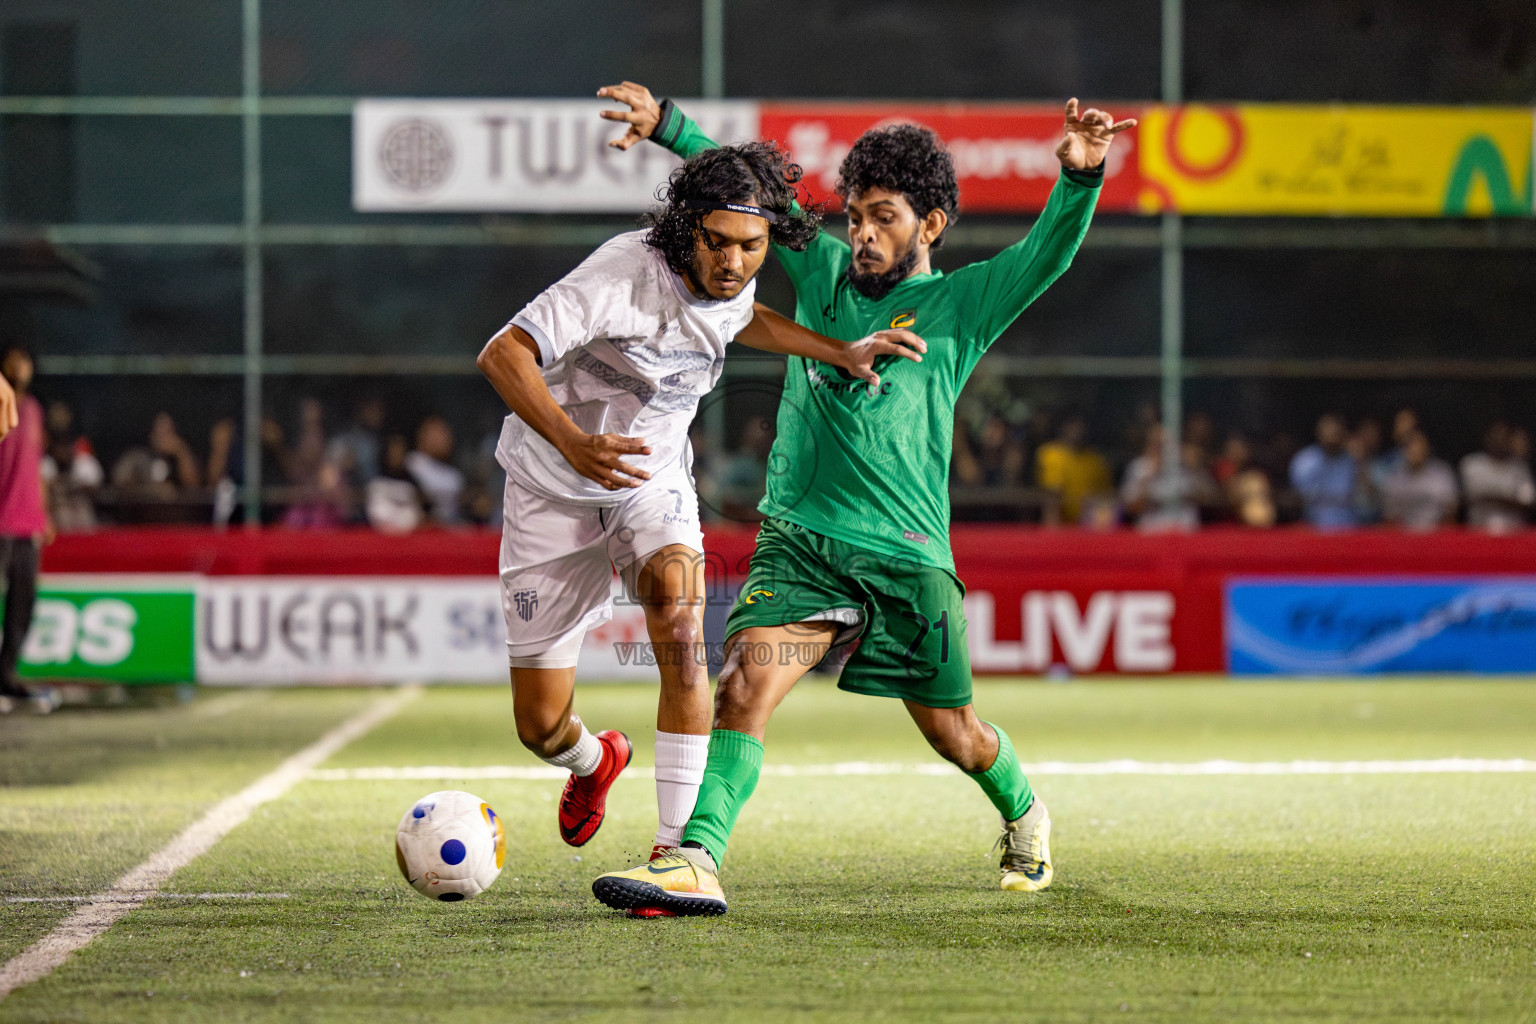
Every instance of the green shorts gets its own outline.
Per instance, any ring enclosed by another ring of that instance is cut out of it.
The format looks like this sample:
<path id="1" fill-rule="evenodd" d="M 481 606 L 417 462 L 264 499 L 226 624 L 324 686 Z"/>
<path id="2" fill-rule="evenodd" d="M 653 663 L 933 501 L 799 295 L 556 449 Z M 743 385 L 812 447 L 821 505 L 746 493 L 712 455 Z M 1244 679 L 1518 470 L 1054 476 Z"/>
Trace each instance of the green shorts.
<path id="1" fill-rule="evenodd" d="M 727 619 L 727 637 L 751 627 L 785 626 L 803 622 L 830 621 L 843 623 L 836 643 L 860 641 L 843 670 L 837 686 L 851 692 L 906 699 L 934 708 L 962 707 L 973 702 L 962 584 L 952 572 L 910 560 L 880 554 L 782 520 L 769 519 L 761 526 L 748 576 Z M 780 644 L 782 650 L 746 652 L 749 657 L 795 658 L 801 655 L 794 644 Z"/>

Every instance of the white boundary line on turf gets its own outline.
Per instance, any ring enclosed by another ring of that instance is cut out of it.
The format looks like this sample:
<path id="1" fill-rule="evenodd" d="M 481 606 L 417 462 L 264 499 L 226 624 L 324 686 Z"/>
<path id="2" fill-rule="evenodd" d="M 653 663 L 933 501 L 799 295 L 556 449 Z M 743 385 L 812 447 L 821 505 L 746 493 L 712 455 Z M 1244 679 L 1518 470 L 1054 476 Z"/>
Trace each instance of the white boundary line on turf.
<path id="1" fill-rule="evenodd" d="M 1389 774 L 1536 773 L 1536 760 L 1448 758 L 1427 760 L 1240 762 L 1220 759 L 1200 762 L 1148 762 L 1126 759 L 1098 762 L 1039 762 L 1020 765 L 1026 775 L 1258 776 Z M 487 780 L 563 780 L 570 774 L 566 769 L 540 765 L 438 766 L 416 766 L 315 769 L 308 776 L 316 781 Z M 764 764 L 761 774 L 772 777 L 879 776 L 910 774 L 917 775 L 951 775 L 959 770 L 945 763 L 918 763 L 843 762 L 831 764 Z M 638 766 L 628 769 L 624 777 L 640 779 L 654 778 L 654 768 Z"/>
<path id="2" fill-rule="evenodd" d="M 152 898 L 172 875 L 208 850 L 261 806 L 280 797 L 336 752 L 382 723 L 420 693 L 419 685 L 408 685 L 373 702 L 368 708 L 328 732 L 234 796 L 224 799 L 136 868 L 121 876 L 111 888 L 97 895 L 55 927 L 53 931 L 0 967 L 0 1000 L 18 988 L 45 977 L 135 907 Z"/>
<path id="3" fill-rule="evenodd" d="M 290 894 L 282 892 L 263 893 L 251 892 L 227 893 L 162 893 L 155 894 L 157 899 L 184 900 L 252 900 L 285 899 L 290 898 Z M 8 904 L 51 903 L 82 903 L 93 902 L 100 903 L 111 902 L 106 895 L 80 896 L 82 895 L 68 896 L 28 897 L 14 896 L 6 897 L 4 901 Z M 143 902 L 129 897 L 128 902 Z"/>

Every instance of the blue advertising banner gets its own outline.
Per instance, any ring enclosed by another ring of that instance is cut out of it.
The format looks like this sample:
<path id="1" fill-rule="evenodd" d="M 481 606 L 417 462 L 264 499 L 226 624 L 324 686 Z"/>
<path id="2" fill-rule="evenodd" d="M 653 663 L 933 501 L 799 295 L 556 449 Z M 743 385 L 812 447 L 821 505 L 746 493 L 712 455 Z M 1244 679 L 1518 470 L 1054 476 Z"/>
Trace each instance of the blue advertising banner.
<path id="1" fill-rule="evenodd" d="M 1498 577 L 1401 579 L 1313 578 L 1234 579 L 1226 585 L 1225 626 L 1228 666 L 1234 674 L 1347 675 L 1377 673 L 1464 672 L 1506 673 L 1536 672 L 1536 577 Z"/>

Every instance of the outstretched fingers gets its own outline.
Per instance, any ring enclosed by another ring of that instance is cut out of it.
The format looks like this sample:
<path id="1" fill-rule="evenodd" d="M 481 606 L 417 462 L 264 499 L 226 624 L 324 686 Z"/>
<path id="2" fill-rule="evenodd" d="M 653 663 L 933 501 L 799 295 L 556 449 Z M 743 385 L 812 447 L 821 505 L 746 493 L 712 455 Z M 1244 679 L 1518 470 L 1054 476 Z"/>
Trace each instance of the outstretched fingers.
<path id="1" fill-rule="evenodd" d="M 642 93 L 649 91 L 637 83 L 626 80 L 618 84 L 601 87 L 597 92 L 597 96 L 629 104 L 640 102 Z"/>
<path id="2" fill-rule="evenodd" d="M 621 150 L 627 150 L 646 138 L 655 127 L 656 113 L 656 104 L 648 89 L 642 85 L 627 80 L 615 85 L 608 85 L 597 90 L 597 96 L 627 105 L 629 110 L 603 110 L 598 115 L 605 120 L 629 123 L 629 129 L 624 135 L 608 142 L 609 147 Z"/>
<path id="3" fill-rule="evenodd" d="M 1066 130 L 1097 136 L 1112 136 L 1137 126 L 1138 120 L 1131 118 L 1116 122 L 1108 112 L 1093 108 L 1089 108 L 1080 112 L 1078 98 L 1072 98 L 1066 103 L 1065 114 Z"/>

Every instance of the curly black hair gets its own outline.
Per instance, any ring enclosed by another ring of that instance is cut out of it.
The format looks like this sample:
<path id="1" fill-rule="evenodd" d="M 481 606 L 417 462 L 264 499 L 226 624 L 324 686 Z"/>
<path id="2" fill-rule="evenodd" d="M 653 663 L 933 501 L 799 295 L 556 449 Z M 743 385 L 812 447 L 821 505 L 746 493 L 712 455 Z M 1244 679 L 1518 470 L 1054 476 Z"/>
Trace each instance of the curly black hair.
<path id="1" fill-rule="evenodd" d="M 770 223 L 769 241 L 796 251 L 804 251 L 820 231 L 821 205 L 805 203 L 797 214 L 792 207 L 797 197 L 795 187 L 803 175 L 801 167 L 790 161 L 786 153 L 772 142 L 753 142 L 708 150 L 694 156 L 671 174 L 667 184 L 658 189 L 657 197 L 664 205 L 646 214 L 641 224 L 650 229 L 644 243 L 662 253 L 672 271 L 684 276 L 690 272 L 699 238 L 711 249 L 716 248 L 700 224 L 711 210 L 690 207 L 690 203 L 738 203 L 760 207 L 777 215 Z"/>
<path id="2" fill-rule="evenodd" d="M 898 124 L 868 130 L 855 142 L 840 165 L 835 193 L 845 201 L 874 187 L 903 194 L 919 219 L 935 209 L 943 210 L 952 225 L 957 217 L 959 190 L 952 154 L 932 130 L 913 124 Z M 942 232 L 929 247 L 936 252 L 942 247 L 945 238 Z"/>

